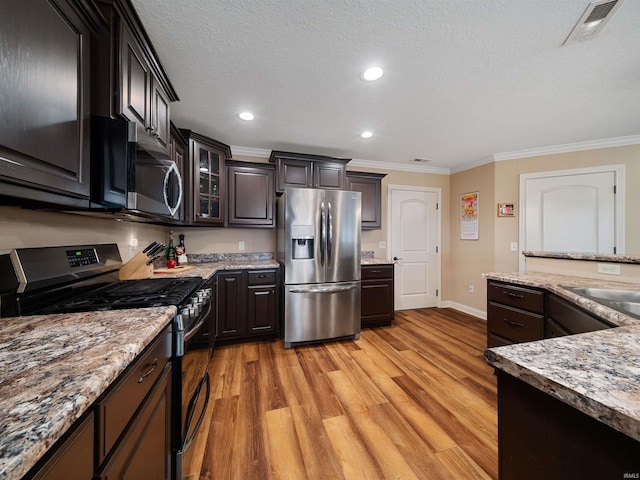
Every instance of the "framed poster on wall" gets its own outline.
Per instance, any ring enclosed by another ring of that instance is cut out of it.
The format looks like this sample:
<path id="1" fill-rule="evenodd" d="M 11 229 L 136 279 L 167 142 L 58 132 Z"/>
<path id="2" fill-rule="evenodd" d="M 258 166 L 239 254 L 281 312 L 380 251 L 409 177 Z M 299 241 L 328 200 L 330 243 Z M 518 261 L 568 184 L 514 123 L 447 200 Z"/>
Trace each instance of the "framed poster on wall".
<path id="1" fill-rule="evenodd" d="M 478 220 L 479 208 L 479 192 L 471 192 L 473 193 L 461 194 L 460 199 L 461 236 L 461 240 L 477 240 L 479 237 L 479 224 Z"/>

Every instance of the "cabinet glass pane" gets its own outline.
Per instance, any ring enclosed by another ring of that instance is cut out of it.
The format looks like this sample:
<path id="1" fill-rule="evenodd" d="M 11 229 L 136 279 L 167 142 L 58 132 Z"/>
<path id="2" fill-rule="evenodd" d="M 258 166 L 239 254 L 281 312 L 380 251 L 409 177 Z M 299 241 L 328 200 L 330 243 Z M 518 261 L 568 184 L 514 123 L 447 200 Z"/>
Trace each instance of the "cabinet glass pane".
<path id="1" fill-rule="evenodd" d="M 209 166 L 208 151 L 204 149 L 200 149 L 199 151 L 200 157 L 199 162 L 200 164 L 199 169 L 200 167 L 200 172 L 208 172 L 209 170 Z"/>
<path id="2" fill-rule="evenodd" d="M 200 179 L 199 190 L 200 194 L 206 195 L 210 193 L 209 186 L 209 175 L 206 173 L 202 173 L 201 171 L 200 175 Z"/>
<path id="3" fill-rule="evenodd" d="M 211 217 L 214 218 L 219 218 L 220 216 L 220 207 L 219 200 L 211 198 Z"/>
<path id="4" fill-rule="evenodd" d="M 210 166 L 211 172 L 209 173 L 218 174 L 220 171 L 220 155 L 213 152 L 210 152 L 210 161 L 211 159 Z"/>
<path id="5" fill-rule="evenodd" d="M 219 196 L 219 182 L 220 180 L 218 176 L 212 176 L 211 179 L 211 195 L 215 196 Z"/>
<path id="6" fill-rule="evenodd" d="M 209 218 L 209 197 L 207 196 L 200 196 L 199 203 L 200 206 L 199 211 L 199 216 L 203 218 Z"/>

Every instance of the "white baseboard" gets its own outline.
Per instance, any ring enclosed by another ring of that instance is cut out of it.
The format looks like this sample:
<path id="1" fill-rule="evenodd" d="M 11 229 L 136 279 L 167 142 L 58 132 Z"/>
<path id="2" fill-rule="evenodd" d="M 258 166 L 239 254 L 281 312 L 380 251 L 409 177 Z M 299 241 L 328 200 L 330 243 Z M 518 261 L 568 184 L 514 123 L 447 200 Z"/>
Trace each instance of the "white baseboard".
<path id="1" fill-rule="evenodd" d="M 439 307 L 440 308 L 446 308 L 446 307 L 455 309 L 460 311 L 477 317 L 486 321 L 487 317 L 486 312 L 470 307 L 466 305 L 451 301 L 441 301 Z"/>

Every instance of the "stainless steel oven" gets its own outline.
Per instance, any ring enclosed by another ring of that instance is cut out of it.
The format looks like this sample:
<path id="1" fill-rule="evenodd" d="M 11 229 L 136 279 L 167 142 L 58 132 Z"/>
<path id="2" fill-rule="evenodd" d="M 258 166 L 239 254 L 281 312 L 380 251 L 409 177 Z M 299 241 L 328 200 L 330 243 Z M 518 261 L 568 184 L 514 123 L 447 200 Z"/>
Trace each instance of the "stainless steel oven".
<path id="1" fill-rule="evenodd" d="M 198 277 L 166 278 L 118 281 L 118 270 L 122 264 L 116 243 L 76 246 L 17 249 L 6 255 L 0 255 L 0 317 L 58 313 L 66 313 L 173 305 L 179 310 L 172 323 L 173 345 L 172 365 L 173 369 L 172 416 L 172 479 L 181 480 L 184 465 L 191 461 L 192 451 L 189 447 L 202 423 L 207 409 L 210 386 L 208 365 L 213 349 L 212 344 L 203 349 L 195 348 L 194 341 L 212 313 L 212 290 L 204 279 Z"/>

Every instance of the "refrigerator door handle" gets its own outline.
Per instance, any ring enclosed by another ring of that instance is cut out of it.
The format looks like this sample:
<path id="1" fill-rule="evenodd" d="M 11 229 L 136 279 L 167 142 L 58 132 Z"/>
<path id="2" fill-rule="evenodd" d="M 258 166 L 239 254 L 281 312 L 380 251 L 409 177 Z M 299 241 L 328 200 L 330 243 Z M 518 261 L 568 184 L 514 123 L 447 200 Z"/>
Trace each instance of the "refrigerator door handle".
<path id="1" fill-rule="evenodd" d="M 320 246 L 321 266 L 324 267 L 325 265 L 325 254 L 327 234 L 326 229 L 326 218 L 325 205 L 323 201 L 320 205 L 321 215 L 321 231 Z"/>
<path id="2" fill-rule="evenodd" d="M 348 285 L 350 286 L 330 287 L 316 287 L 300 288 L 290 289 L 289 292 L 292 293 L 338 293 L 347 291 L 359 288 L 359 285 Z"/>
<path id="3" fill-rule="evenodd" d="M 332 254 L 333 232 L 332 207 L 331 202 L 327 202 L 327 230 L 328 234 L 327 243 L 327 264 L 330 265 L 332 264 Z"/>

